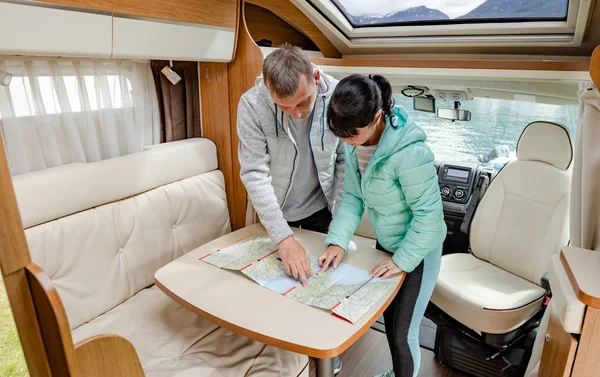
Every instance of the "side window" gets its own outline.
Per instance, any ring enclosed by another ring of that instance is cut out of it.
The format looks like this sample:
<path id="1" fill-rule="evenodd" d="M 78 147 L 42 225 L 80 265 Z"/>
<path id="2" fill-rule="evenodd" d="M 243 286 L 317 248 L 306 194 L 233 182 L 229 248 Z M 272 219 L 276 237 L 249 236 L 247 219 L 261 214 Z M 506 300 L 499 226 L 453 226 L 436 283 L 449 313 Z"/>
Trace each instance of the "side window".
<path id="1" fill-rule="evenodd" d="M 159 142 L 159 127 L 158 104 L 149 62 L 95 60 L 31 59 L 6 58 L 0 60 L 0 70 L 10 72 L 14 77 L 9 87 L 0 87 L 0 129 L 3 134 L 12 175 L 16 175 L 70 163 L 96 161 L 142 151 L 144 146 Z"/>

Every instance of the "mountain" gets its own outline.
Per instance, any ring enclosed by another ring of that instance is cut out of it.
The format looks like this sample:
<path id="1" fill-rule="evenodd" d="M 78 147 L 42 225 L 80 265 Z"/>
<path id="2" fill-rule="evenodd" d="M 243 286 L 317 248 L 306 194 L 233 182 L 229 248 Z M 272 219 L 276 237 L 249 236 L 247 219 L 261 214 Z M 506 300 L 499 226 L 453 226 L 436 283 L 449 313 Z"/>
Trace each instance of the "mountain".
<path id="1" fill-rule="evenodd" d="M 368 15 L 363 15 L 351 17 L 354 24 L 360 25 L 379 24 L 377 25 L 392 23 L 402 23 L 419 21 L 446 20 L 450 18 L 444 13 L 438 10 L 429 8 L 425 6 L 420 6 L 407 9 L 407 10 L 397 12 L 382 16 Z"/>
<path id="2" fill-rule="evenodd" d="M 458 18 L 458 19 L 507 18 L 562 18 L 566 16 L 568 7 L 568 0 L 487 0 L 487 1 L 469 13 Z"/>

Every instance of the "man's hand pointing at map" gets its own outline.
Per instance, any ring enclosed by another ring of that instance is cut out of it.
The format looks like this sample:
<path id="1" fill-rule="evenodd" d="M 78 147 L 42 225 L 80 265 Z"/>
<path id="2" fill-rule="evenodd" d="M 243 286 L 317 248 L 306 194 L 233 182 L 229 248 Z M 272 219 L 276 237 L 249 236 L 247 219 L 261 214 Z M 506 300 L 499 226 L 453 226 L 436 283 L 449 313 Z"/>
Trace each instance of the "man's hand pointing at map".
<path id="1" fill-rule="evenodd" d="M 278 243 L 279 254 L 285 267 L 286 273 L 292 276 L 296 279 L 300 279 L 303 286 L 307 287 L 307 276 L 310 272 L 310 261 L 304 248 L 297 242 L 293 236 L 291 236 Z"/>

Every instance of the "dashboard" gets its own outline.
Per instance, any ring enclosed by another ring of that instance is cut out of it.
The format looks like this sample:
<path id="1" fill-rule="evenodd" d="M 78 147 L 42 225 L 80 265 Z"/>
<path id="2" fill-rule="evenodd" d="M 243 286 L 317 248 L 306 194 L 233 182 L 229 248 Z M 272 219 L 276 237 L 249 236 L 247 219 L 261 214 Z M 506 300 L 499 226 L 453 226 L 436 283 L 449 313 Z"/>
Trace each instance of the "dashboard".
<path id="1" fill-rule="evenodd" d="M 480 177 L 487 177 L 488 182 L 493 179 L 496 171 L 493 168 L 476 163 L 462 162 L 436 162 L 435 165 L 438 175 L 438 182 L 441 196 L 444 203 L 444 210 L 462 213 L 465 213 L 466 209 L 476 185 Z"/>
<path id="2" fill-rule="evenodd" d="M 435 162 L 435 166 L 437 170 L 439 188 L 442 199 L 445 220 L 448 230 L 446 241 L 444 245 L 444 254 L 458 252 L 467 252 L 469 245 L 468 235 L 460 230 L 466 215 L 468 220 L 468 216 L 469 208 L 476 206 L 491 181 L 495 176 L 497 172 L 491 167 L 482 165 L 478 163 L 460 162 L 443 162 Z"/>

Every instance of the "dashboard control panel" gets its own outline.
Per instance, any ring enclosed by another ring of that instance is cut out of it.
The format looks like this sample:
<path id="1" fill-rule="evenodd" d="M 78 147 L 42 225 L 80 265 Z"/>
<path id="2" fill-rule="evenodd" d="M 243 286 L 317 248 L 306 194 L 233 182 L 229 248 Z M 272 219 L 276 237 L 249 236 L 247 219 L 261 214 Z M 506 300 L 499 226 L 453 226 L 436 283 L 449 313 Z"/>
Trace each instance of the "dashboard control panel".
<path id="1" fill-rule="evenodd" d="M 443 200 L 454 203 L 463 204 L 467 203 L 471 192 L 477 171 L 477 164 L 462 163 L 458 164 L 448 163 L 441 163 L 438 168 L 438 177 L 441 195 Z"/>

